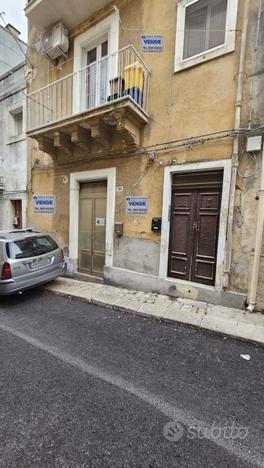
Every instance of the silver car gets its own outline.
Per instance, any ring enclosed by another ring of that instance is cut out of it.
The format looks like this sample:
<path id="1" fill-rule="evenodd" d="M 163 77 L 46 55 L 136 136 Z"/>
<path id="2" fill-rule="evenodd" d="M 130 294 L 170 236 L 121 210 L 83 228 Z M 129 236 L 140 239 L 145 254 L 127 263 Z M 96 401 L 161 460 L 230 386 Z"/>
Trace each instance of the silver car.
<path id="1" fill-rule="evenodd" d="M 48 234 L 44 234 L 32 229 L 24 230 L 0 231 L 0 295 L 6 295 L 14 293 L 18 293 L 33 287 L 53 280 L 60 276 L 64 275 L 67 267 L 64 258 L 63 251 L 59 248 L 57 244 Z"/>

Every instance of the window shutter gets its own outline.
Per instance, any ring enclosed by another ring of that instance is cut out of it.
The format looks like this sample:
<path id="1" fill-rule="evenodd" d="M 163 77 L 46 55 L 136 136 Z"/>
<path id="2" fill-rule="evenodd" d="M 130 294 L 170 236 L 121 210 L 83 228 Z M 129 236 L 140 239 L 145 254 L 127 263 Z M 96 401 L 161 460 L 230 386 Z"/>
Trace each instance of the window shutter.
<path id="1" fill-rule="evenodd" d="M 208 49 L 216 47 L 224 43 L 225 41 L 226 16 L 227 10 L 227 0 L 221 0 L 216 3 L 213 3 L 211 7 L 210 24 L 210 29 Z"/>
<path id="2" fill-rule="evenodd" d="M 226 19 L 227 13 L 227 0 L 200 0 L 186 8 L 185 27 L 183 59 L 185 59 L 196 55 L 205 51 L 209 50 L 222 44 L 224 44 L 225 40 Z"/>
<path id="3" fill-rule="evenodd" d="M 186 9 L 185 37 L 184 58 L 187 58 L 195 55 L 205 50 L 206 32 L 207 7 L 202 8 L 197 11 L 192 11 L 191 7 Z"/>

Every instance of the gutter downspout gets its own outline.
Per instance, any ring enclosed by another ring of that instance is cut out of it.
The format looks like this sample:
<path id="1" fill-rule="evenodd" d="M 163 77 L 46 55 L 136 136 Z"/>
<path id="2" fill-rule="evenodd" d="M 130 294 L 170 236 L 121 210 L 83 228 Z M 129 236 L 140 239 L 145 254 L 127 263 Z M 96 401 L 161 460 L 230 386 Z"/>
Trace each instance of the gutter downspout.
<path id="1" fill-rule="evenodd" d="M 255 308 L 256 304 L 257 291 L 258 285 L 259 275 L 261 256 L 262 247 L 262 243 L 264 228 L 264 146 L 263 144 L 262 157 L 262 164 L 260 186 L 260 194 L 258 211 L 257 220 L 256 232 L 255 245 L 253 265 L 252 270 L 251 281 L 249 289 L 248 298 L 248 305 L 247 310 L 253 312 Z"/>
<path id="2" fill-rule="evenodd" d="M 232 158 L 232 168 L 230 188 L 230 194 L 228 218 L 227 237 L 225 261 L 224 282 L 224 288 L 228 287 L 230 278 L 232 257 L 232 241 L 235 198 L 235 192 L 238 168 L 239 166 L 239 146 L 240 138 L 239 131 L 241 124 L 241 119 L 243 95 L 245 69 L 247 46 L 248 27 L 249 17 L 249 12 L 250 0 L 244 0 L 244 9 L 242 29 L 241 45 L 238 78 L 236 102 L 235 121 L 235 125 L 236 135 L 234 139 Z"/>

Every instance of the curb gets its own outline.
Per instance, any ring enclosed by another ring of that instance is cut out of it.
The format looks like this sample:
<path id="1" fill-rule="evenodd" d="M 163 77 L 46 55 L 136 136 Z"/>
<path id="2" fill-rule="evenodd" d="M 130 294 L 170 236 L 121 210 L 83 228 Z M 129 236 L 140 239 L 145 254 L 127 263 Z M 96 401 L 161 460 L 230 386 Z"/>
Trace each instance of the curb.
<path id="1" fill-rule="evenodd" d="M 68 298 L 72 300 L 80 301 L 84 303 L 91 304 L 101 307 L 105 307 L 105 308 L 123 313 L 136 315 L 136 316 L 150 319 L 169 324 L 176 324 L 182 326 L 187 327 L 207 333 L 211 335 L 215 335 L 224 339 L 233 339 L 253 345 L 258 346 L 264 347 L 264 343 L 260 341 L 254 340 L 250 338 L 246 338 L 242 336 L 236 335 L 229 333 L 207 328 L 197 325 L 190 323 L 182 322 L 175 319 L 166 318 L 162 316 L 160 316 L 149 314 L 144 314 L 144 312 L 139 312 L 120 305 L 106 303 L 97 299 L 89 298 L 82 297 L 68 293 L 54 290 L 44 286 L 43 288 L 45 292 L 51 293 L 55 295 L 59 295 Z"/>

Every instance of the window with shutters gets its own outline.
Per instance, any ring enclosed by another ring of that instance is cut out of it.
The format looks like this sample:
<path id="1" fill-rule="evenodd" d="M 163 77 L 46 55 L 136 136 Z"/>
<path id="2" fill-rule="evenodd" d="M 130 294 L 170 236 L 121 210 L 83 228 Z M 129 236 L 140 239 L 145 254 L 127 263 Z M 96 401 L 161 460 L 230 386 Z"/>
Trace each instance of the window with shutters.
<path id="1" fill-rule="evenodd" d="M 235 38 L 238 0 L 179 0 L 177 11 L 176 45 L 175 72 L 205 61 L 233 51 L 235 47 Z"/>

